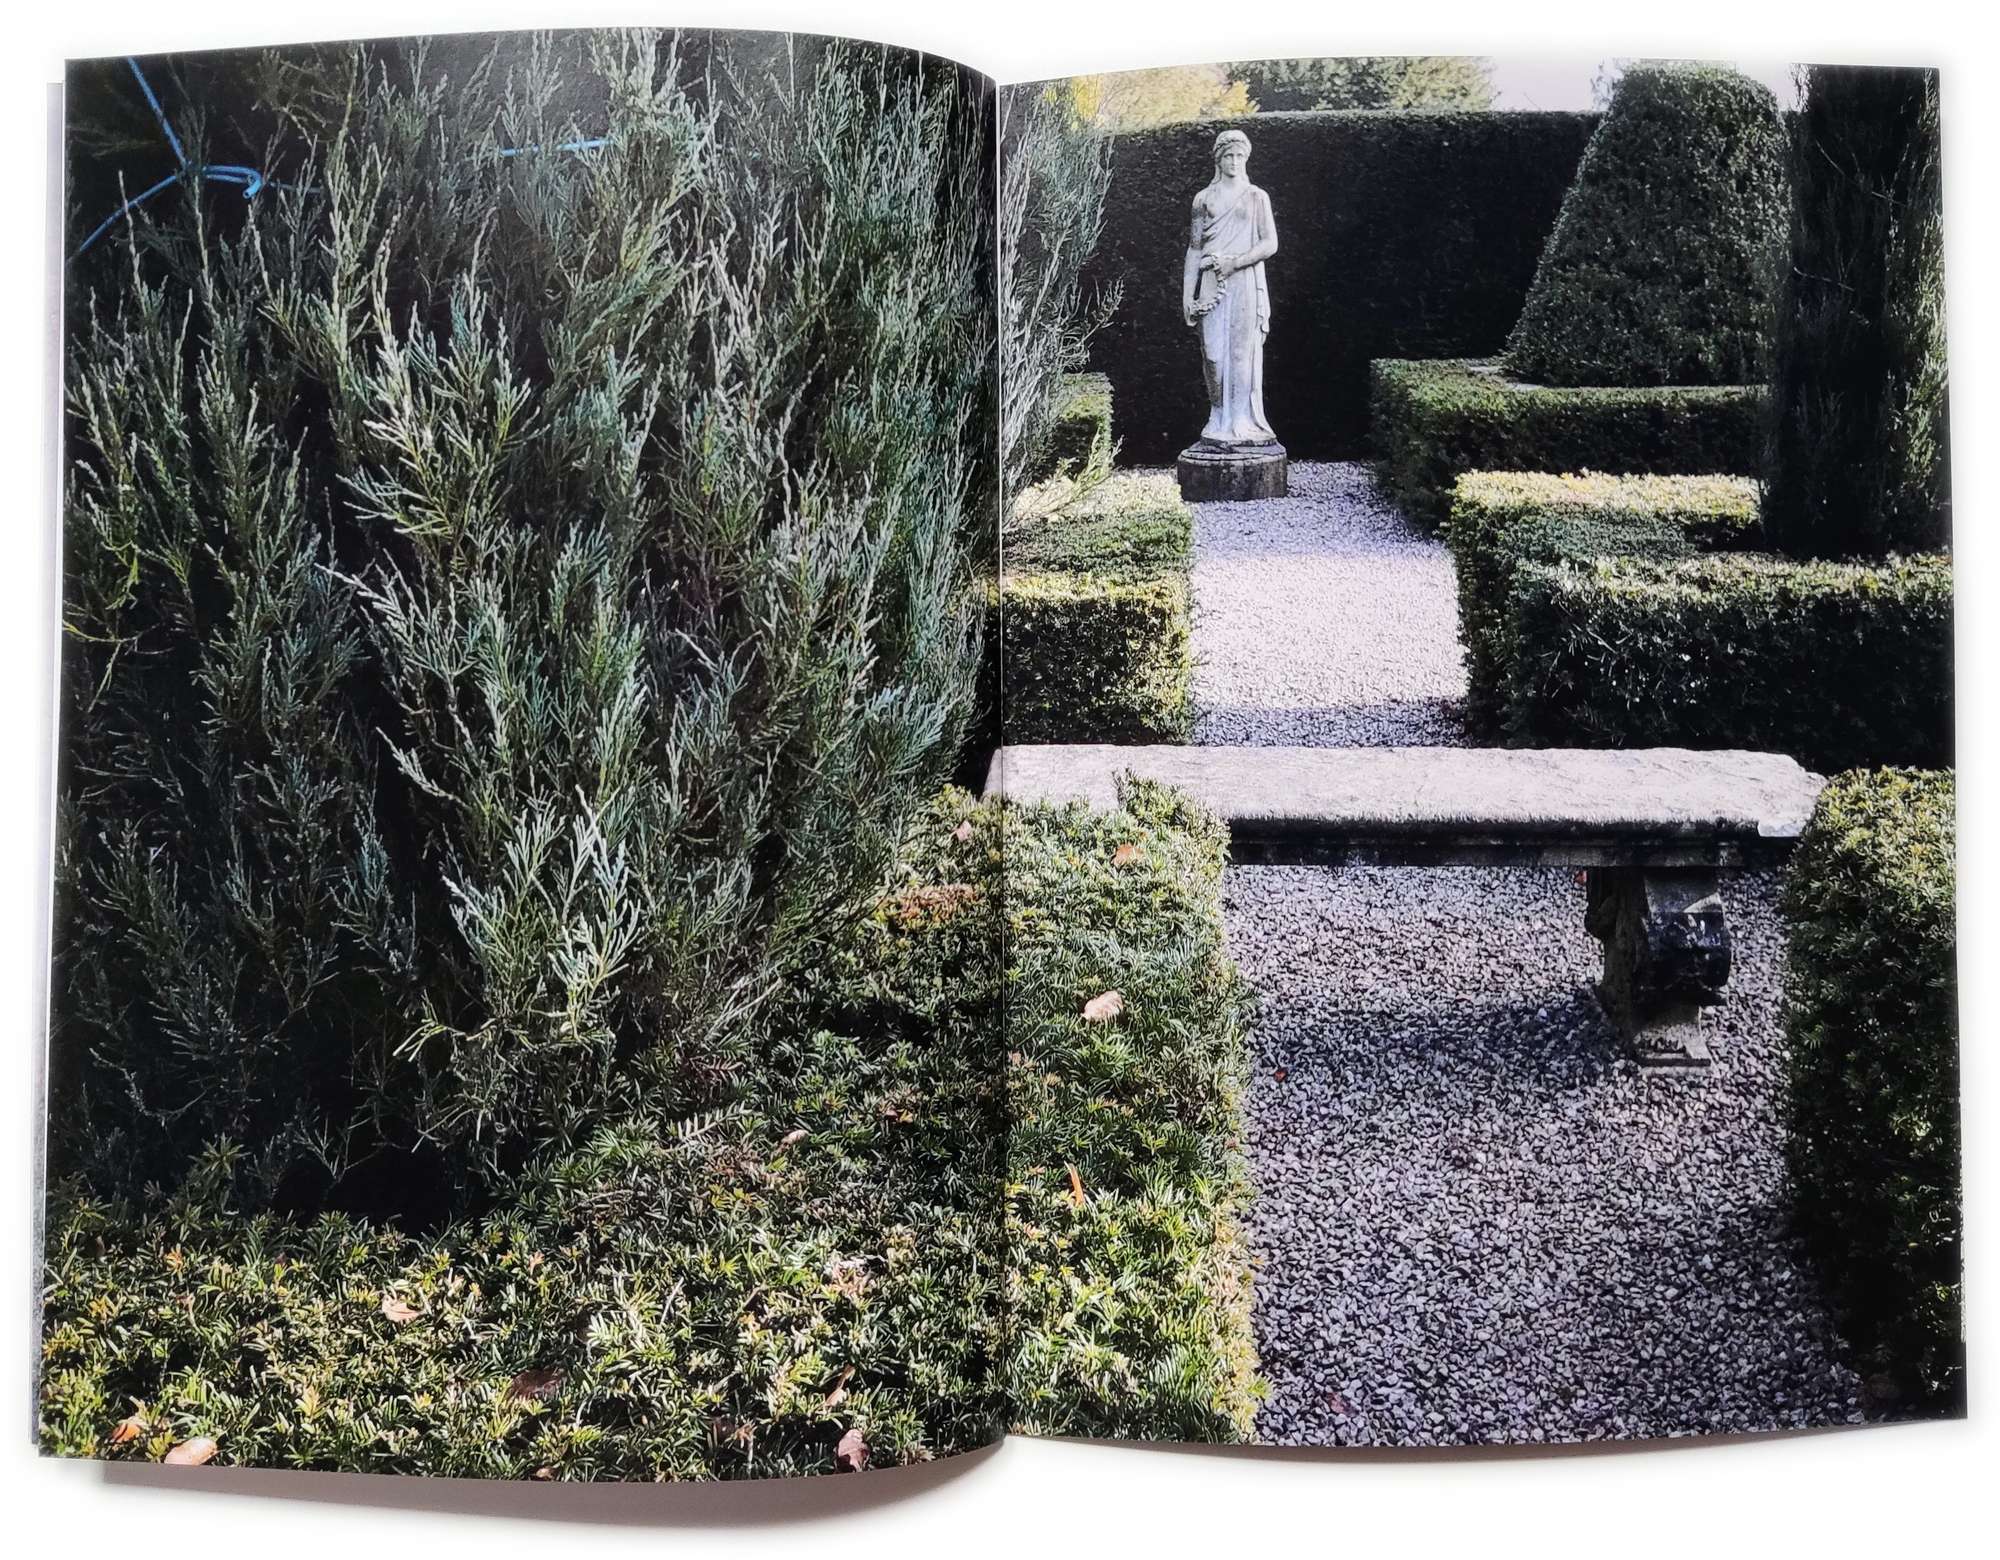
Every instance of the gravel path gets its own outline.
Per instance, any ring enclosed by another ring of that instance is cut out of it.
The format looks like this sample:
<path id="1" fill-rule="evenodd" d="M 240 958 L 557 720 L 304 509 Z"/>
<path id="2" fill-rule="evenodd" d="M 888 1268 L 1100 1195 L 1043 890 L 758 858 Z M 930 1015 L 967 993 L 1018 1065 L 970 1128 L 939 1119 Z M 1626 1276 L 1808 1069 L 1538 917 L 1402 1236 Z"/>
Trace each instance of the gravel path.
<path id="1" fill-rule="evenodd" d="M 1196 743 L 1207 745 L 1299 744 L 1333 746 L 1435 745 L 1462 742 L 1459 708 L 1465 689 L 1450 558 L 1440 544 L 1416 534 L 1378 492 L 1365 464 L 1293 464 L 1290 497 L 1278 501 L 1196 505 L 1194 569 Z"/>
<path id="2" fill-rule="evenodd" d="M 1582 890 L 1565 870 L 1232 868 L 1225 881 L 1230 949 L 1262 998 L 1246 1105 L 1259 1352 L 1272 1392 L 1259 1417 L 1259 1439 L 1273 1444 L 1402 1445 L 1560 1441 L 1818 1425 L 1858 1419 L 1858 1383 L 1832 1358 L 1825 1320 L 1783 1237 L 1781 938 L 1772 875 L 1738 875 L 1723 884 L 1738 942 L 1728 1003 L 1714 1015 L 1717 1062 L 1705 1075 L 1644 1076 L 1630 1063 L 1590 994 L 1599 952 L 1582 927 Z M 1197 740 L 1204 743 L 1435 744 L 1463 742 L 1455 711 L 1462 688 L 1449 559 L 1386 511 L 1363 467 L 1293 466 L 1294 498 L 1270 504 L 1196 506 Z"/>

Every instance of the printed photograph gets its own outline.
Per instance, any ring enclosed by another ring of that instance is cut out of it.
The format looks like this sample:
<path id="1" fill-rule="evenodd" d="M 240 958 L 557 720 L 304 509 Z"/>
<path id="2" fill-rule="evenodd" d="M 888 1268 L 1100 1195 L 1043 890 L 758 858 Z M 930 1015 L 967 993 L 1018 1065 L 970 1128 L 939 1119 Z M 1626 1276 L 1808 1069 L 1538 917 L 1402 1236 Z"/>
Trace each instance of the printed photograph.
<path id="1" fill-rule="evenodd" d="M 1003 1044 L 998 1028 L 998 824 L 952 781 L 971 736 L 997 507 L 991 85 L 958 66 L 899 49 L 785 34 L 601 33 L 441 39 L 78 63 L 69 76 L 60 776 L 39 1429 L 44 1450 L 70 1456 L 534 1480 L 719 1478 L 860 1470 L 940 1458 L 1002 1433 Z"/>
<path id="2" fill-rule="evenodd" d="M 1099 1090 L 1104 1128 L 1072 1161 L 1034 1147 L 1014 1154 L 1021 1288 L 1067 1295 L 1042 1349 L 1099 1363 L 1091 1402 L 1053 1365 L 1019 1383 L 1016 1420 L 1050 1433 L 1333 1447 L 1519 1445 L 1840 1426 L 1962 1413 L 1950 512 L 1938 77 L 1928 70 L 1689 61 L 1380 58 L 1243 61 L 1002 88 L 1003 186 L 1029 186 L 1009 320 L 1049 298 L 1064 310 L 1008 385 L 1010 426 L 1056 430 L 1002 519 L 1003 790 L 1014 840 L 1080 829 L 1117 888 L 1049 896 L 1075 957 L 1067 989 L 1010 989 L 1009 1060 L 1020 1094 Z M 1056 868 L 1009 855 L 1009 919 L 1040 913 Z M 1080 1051 L 1056 1017 L 1096 1028 Z"/>

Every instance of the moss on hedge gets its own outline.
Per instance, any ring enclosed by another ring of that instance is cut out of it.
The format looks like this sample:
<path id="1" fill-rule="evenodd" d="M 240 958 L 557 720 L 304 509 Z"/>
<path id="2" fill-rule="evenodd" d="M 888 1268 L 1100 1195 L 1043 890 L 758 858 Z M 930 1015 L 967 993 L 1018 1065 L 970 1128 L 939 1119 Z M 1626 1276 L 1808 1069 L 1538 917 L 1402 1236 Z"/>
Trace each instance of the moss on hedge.
<path id="1" fill-rule="evenodd" d="M 1049 438 L 1037 480 L 1059 475 L 1074 480 L 1092 481 L 1109 473 L 1112 457 L 1112 392 L 1109 378 L 1101 373 L 1066 374 L 1062 379 Z"/>
<path id="2" fill-rule="evenodd" d="M 1171 476 L 1118 473 L 1061 510 L 1034 516 L 1011 529 L 1005 537 L 1002 581 L 988 599 L 999 615 L 999 632 L 988 639 L 1002 646 L 1004 727 L 1007 742 L 1178 742 L 1191 730 L 1191 653 L 1188 572 L 1192 548 L 1192 517 Z"/>
<path id="3" fill-rule="evenodd" d="M 1668 477 L 1478 471 L 1458 478 L 1444 532 L 1454 557 L 1461 637 L 1465 647 L 1468 676 L 1467 710 L 1476 725 L 1493 734 L 1498 728 L 1507 677 L 1506 610 L 1515 568 L 1523 562 L 1585 561 L 1600 556 L 1633 556 L 1661 560 L 1745 545 L 1758 520 L 1758 487 L 1751 479 L 1716 476 Z"/>
<path id="4" fill-rule="evenodd" d="M 1219 822 L 1175 792 L 1135 783 L 1112 813 L 1038 807 L 1011 811 L 1006 839 L 1008 967 L 1006 1004 L 1012 1122 L 1009 1195 L 1011 1388 L 1018 1427 L 1035 1434 L 1219 1441 L 1248 1440 L 1259 1395 L 1251 1320 L 1251 1272 L 1240 1220 L 1250 1194 L 1240 1149 L 1247 990 L 1224 951 L 1219 888 L 1227 841 Z M 1123 1010 L 1101 1022 L 1085 1017 L 1086 1003 L 1115 990 Z"/>
<path id="5" fill-rule="evenodd" d="M 1753 386 L 1560 389 L 1511 381 L 1493 362 L 1464 359 L 1427 361 L 1383 359 L 1371 366 L 1371 425 L 1379 478 L 1385 490 L 1418 524 L 1434 529 L 1445 521 L 1455 480 L 1467 471 L 1608 472 L 1651 474 L 1756 474 L 1762 454 L 1765 391 Z"/>
<path id="6" fill-rule="evenodd" d="M 1891 762 L 1941 768 L 1951 761 L 1952 570 L 1948 558 L 1936 555 L 1871 564 L 1804 563 L 1739 552 L 1660 561 L 1612 558 L 1586 563 L 1522 563 L 1515 572 L 1501 657 L 1507 666 L 1505 728 L 1509 742 L 1529 746 L 1748 748 L 1788 753 L 1821 773 Z"/>
<path id="7" fill-rule="evenodd" d="M 1577 169 L 1503 358 L 1511 372 L 1523 378 L 1561 386 L 1727 385 L 1763 382 L 1769 372 L 1771 323 L 1789 203 L 1785 133 L 1770 89 L 1727 67 L 1675 63 L 1635 65 L 1623 75 Z"/>
<path id="8" fill-rule="evenodd" d="M 1877 1408 L 1963 1409 L 1965 1363 L 1961 1283 L 1960 1125 L 1955 963 L 1955 781 L 1952 772 L 1884 770 L 1841 775 L 1825 790 L 1791 865 L 1783 901 L 1790 947 L 1785 1014 L 1791 1043 L 1789 1159 L 1798 1227 L 1813 1255 L 1859 1369 L 1870 1374 Z"/>

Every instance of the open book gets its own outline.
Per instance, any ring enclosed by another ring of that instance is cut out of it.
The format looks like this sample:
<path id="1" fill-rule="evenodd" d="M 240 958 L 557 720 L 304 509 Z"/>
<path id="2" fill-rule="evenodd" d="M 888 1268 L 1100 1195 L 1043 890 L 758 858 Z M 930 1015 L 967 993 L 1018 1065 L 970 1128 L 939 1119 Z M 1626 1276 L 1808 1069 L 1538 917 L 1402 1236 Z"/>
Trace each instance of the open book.
<path id="1" fill-rule="evenodd" d="M 1936 75 L 1618 62 L 1563 109 L 1528 108 L 1514 68 L 1474 58 L 1253 61 L 1011 86 L 897 47 L 777 33 L 573 31 L 85 61 L 67 79 L 61 693 L 38 1426 L 52 1455 L 521 1479 L 684 1479 L 848 1472 L 944 1457 L 1017 1433 L 1321 1446 L 1563 1442 L 1858 1423 L 1961 1412 L 1949 541 Z"/>

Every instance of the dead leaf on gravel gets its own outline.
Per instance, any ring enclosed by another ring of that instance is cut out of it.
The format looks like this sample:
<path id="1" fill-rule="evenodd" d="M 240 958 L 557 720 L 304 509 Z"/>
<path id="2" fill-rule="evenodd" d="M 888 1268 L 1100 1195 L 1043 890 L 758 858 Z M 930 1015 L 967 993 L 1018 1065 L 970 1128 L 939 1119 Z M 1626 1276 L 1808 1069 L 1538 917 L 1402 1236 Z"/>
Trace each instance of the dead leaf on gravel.
<path id="1" fill-rule="evenodd" d="M 1109 1022 L 1119 1017 L 1124 1011 L 1125 1003 L 1121 992 L 1114 989 L 1105 992 L 1089 1000 L 1083 1008 L 1082 1016 L 1087 1022 L 1100 1023 Z"/>
<path id="2" fill-rule="evenodd" d="M 219 1449 L 217 1441 L 209 1437 L 196 1437 L 177 1445 L 167 1452 L 163 1459 L 164 1464 L 184 1466 L 197 1466 L 205 1464 L 217 1455 Z"/>
<path id="3" fill-rule="evenodd" d="M 836 1449 L 836 1461 L 841 1468 L 851 1471 L 861 1471 L 866 1469 L 869 1463 L 869 1448 L 863 1432 L 858 1426 L 848 1430 L 841 1438 Z"/>

